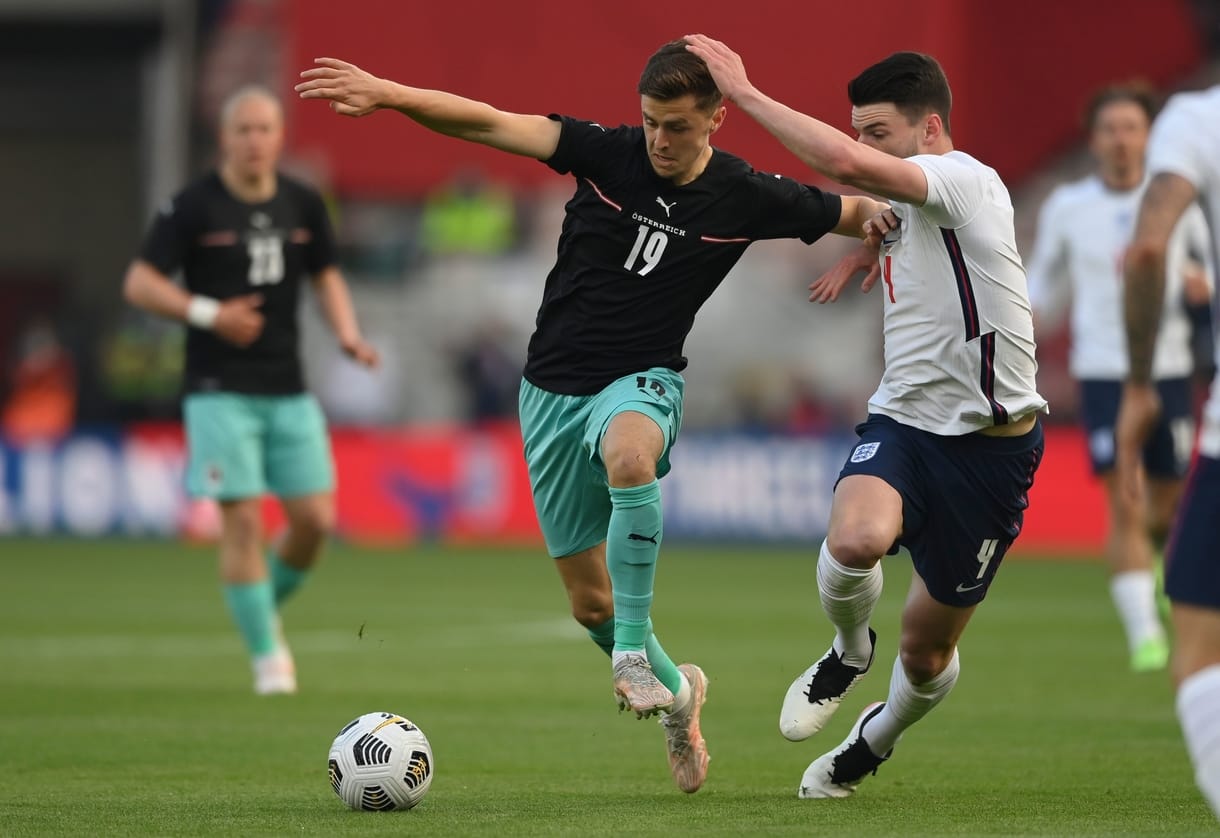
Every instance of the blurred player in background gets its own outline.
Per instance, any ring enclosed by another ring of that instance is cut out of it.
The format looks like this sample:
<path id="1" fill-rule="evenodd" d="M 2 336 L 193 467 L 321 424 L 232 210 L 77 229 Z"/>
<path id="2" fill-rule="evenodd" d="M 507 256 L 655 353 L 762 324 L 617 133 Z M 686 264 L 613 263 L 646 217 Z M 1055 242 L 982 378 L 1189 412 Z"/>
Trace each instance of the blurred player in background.
<path id="1" fill-rule="evenodd" d="M 394 109 L 434 131 L 543 161 L 557 173 L 574 175 L 577 191 L 568 203 L 555 266 L 548 276 L 528 353 L 518 404 L 535 506 L 548 549 L 565 584 L 573 615 L 612 659 L 614 690 L 619 706 L 642 717 L 660 713 L 675 781 L 686 792 L 696 791 L 705 780 L 708 756 L 698 723 L 708 679 L 695 664 L 674 665 L 653 634 L 650 616 L 655 568 L 663 533 L 659 479 L 670 470 L 669 453 L 680 427 L 686 359 L 681 352 L 696 313 L 753 240 L 797 237 L 809 243 L 831 231 L 861 237 L 863 222 L 885 206 L 869 199 L 831 195 L 782 177 L 754 172 L 746 162 L 709 145 L 726 112 L 706 66 L 679 42 L 666 45 L 649 59 L 638 85 L 644 126 L 614 128 L 569 117 L 514 114 L 440 91 L 415 89 L 377 78 L 348 63 L 323 57 L 297 87 L 303 98 L 326 99 L 337 113 L 358 117 L 382 108 Z"/>
<path id="2" fill-rule="evenodd" d="M 188 489 L 193 495 L 216 499 L 221 507 L 220 572 L 226 600 L 252 658 L 257 694 L 290 693 L 297 689 L 294 662 L 280 631 L 278 606 L 297 588 L 316 561 L 335 520 L 333 464 L 324 416 L 314 398 L 306 392 L 298 347 L 297 307 L 302 281 L 311 276 L 320 305 L 344 352 L 361 364 L 375 367 L 378 354 L 361 336 L 344 278 L 336 265 L 332 231 L 321 197 L 309 187 L 276 171 L 284 134 L 279 100 L 262 88 L 244 88 L 227 100 L 221 112 L 219 168 L 186 187 L 158 213 L 141 251 L 128 270 L 123 290 L 128 301 L 144 310 L 187 323 L 184 418 L 189 450 Z M 260 499 L 268 490 L 279 498 L 289 523 L 287 530 L 265 559 Z M 185 288 L 169 279 L 181 270 Z"/>
<path id="3" fill-rule="evenodd" d="M 830 178 L 890 199 L 894 207 L 871 221 L 869 243 L 813 285 L 813 299 L 830 299 L 858 267 L 884 280 L 885 369 L 854 448 L 836 483 L 828 533 L 817 563 L 818 596 L 836 632 L 831 648 L 790 686 L 781 709 L 780 732 L 796 741 L 818 732 L 874 661 L 877 634 L 868 625 L 882 588 L 881 558 L 904 544 L 910 551 L 915 569 L 902 618 L 902 632 L 886 701 L 866 707 L 845 741 L 813 762 L 803 774 L 798 793 L 803 798 L 847 797 L 890 756 L 902 733 L 946 697 L 959 676 L 958 640 L 1020 530 L 1029 489 L 1043 452 L 1042 432 L 1035 415 L 1047 407 L 1035 389 L 1035 345 L 1025 277 L 1016 247 L 1010 196 L 995 171 L 954 148 L 950 133 L 951 91 L 940 65 L 929 56 L 902 51 L 866 69 L 847 85 L 858 140 L 769 98 L 749 82 L 741 58 L 717 40 L 688 35 L 691 50 L 705 59 L 721 91 L 809 165 Z"/>
<path id="4" fill-rule="evenodd" d="M 1054 189 L 1041 210 L 1033 255 L 1028 267 L 1030 297 L 1040 329 L 1057 321 L 1071 300 L 1071 374 L 1079 382 L 1081 409 L 1093 472 L 1104 482 L 1110 511 L 1106 556 L 1111 571 L 1110 592 L 1126 633 L 1133 671 L 1163 670 L 1169 658 L 1169 643 L 1157 611 L 1153 555 L 1161 549 L 1182 490 L 1194 440 L 1192 330 L 1185 298 L 1208 298 L 1210 281 L 1201 264 L 1189 258 L 1191 253 L 1206 254 L 1209 248 L 1206 222 L 1199 207 L 1192 207 L 1177 227 L 1169 253 L 1167 296 L 1152 371 L 1164 410 L 1143 454 L 1148 481 L 1147 497 L 1133 504 L 1119 487 L 1114 472 L 1114 428 L 1122 384 L 1128 369 L 1122 314 L 1122 255 L 1132 235 L 1138 203 L 1146 188 L 1144 156 L 1156 105 L 1151 91 L 1135 86 L 1114 86 L 1099 91 L 1088 106 L 1086 123 L 1090 149 L 1098 164 L 1098 173 Z"/>
<path id="5" fill-rule="evenodd" d="M 1132 498 L 1140 497 L 1142 475 L 1140 452 L 1155 428 L 1162 408 L 1154 378 L 1154 362 L 1165 294 L 1167 258 L 1174 229 L 1197 199 L 1209 213 L 1213 244 L 1220 238 L 1220 85 L 1201 92 L 1179 94 L 1171 98 L 1156 121 L 1150 138 L 1147 169 L 1152 179 L 1141 202 L 1134 236 L 1125 263 L 1125 316 L 1130 366 L 1116 426 L 1119 483 Z M 1214 381 L 1203 415 L 1197 460 L 1192 468 L 1167 553 L 1165 587 L 1171 601 L 1174 636 L 1173 674 L 1177 685 L 1177 710 L 1199 786 L 1216 814 L 1220 818 L 1220 561 L 1216 546 L 1220 538 L 1220 376 Z"/>

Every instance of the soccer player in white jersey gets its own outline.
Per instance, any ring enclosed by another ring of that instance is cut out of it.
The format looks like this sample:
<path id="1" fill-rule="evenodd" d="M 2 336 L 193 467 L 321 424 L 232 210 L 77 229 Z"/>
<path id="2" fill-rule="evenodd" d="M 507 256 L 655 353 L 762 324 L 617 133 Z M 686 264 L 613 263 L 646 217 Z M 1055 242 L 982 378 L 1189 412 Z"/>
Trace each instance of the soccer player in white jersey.
<path id="1" fill-rule="evenodd" d="M 1196 199 L 1208 211 L 1213 244 L 1220 239 L 1220 85 L 1201 92 L 1179 94 L 1171 98 L 1154 125 L 1149 145 L 1147 167 L 1152 179 L 1141 202 L 1134 237 L 1125 262 L 1125 314 L 1130 369 L 1124 389 L 1116 431 L 1119 484 L 1134 497 L 1141 481 L 1139 453 L 1161 410 L 1153 376 L 1155 348 L 1165 293 L 1166 255 L 1174 226 Z M 1199 786 L 1216 814 L 1220 818 L 1220 565 L 1216 550 L 1220 527 L 1220 375 L 1216 376 L 1203 414 L 1197 459 L 1191 470 L 1166 557 L 1166 591 L 1171 601 L 1174 633 L 1173 673 L 1177 686 L 1177 710 Z"/>
<path id="2" fill-rule="evenodd" d="M 688 48 L 705 59 L 721 91 L 809 165 L 833 179 L 889 198 L 893 209 L 870 222 L 884 282 L 885 371 L 836 486 L 829 529 L 817 562 L 818 595 L 836 633 L 831 649 L 792 684 L 784 700 L 779 727 L 788 739 L 801 740 L 819 731 L 873 662 L 878 639 L 868 624 L 882 587 L 881 558 L 902 544 L 910 549 L 915 567 L 886 701 L 865 708 L 845 741 L 813 762 L 800 780 L 800 798 L 846 797 L 890 756 L 901 734 L 947 696 L 959 676 L 957 642 L 1021 527 L 1029 490 L 1044 447 L 1037 415 L 1047 407 L 1035 389 L 1035 346 L 1024 271 L 1016 247 L 1011 200 L 996 172 L 952 147 L 949 118 L 952 95 L 941 67 L 929 55 L 899 52 L 865 70 L 847 86 L 858 140 L 769 98 L 749 83 L 741 59 L 721 43 L 697 34 L 687 38 Z"/>
<path id="3" fill-rule="evenodd" d="M 1028 264 L 1029 290 L 1038 328 L 1058 322 L 1070 302 L 1071 316 L 1070 372 L 1079 384 L 1081 417 L 1086 431 L 1092 471 L 1104 484 L 1109 506 L 1109 530 L 1106 548 L 1112 598 L 1125 631 L 1133 671 L 1163 670 L 1168 661 L 1169 643 L 1157 611 L 1154 556 L 1167 535 L 1190 459 L 1194 435 L 1192 403 L 1192 328 L 1184 302 L 1185 282 L 1207 284 L 1206 270 L 1190 256 L 1209 251 L 1206 222 L 1198 206 L 1190 207 L 1171 240 L 1162 323 L 1154 356 L 1153 375 L 1164 411 L 1142 454 L 1148 479 L 1147 496 L 1132 504 L 1118 487 L 1114 469 L 1114 425 L 1127 364 L 1126 341 L 1122 319 L 1122 255 L 1130 241 L 1139 201 L 1146 187 L 1144 156 L 1155 107 L 1152 92 L 1139 86 L 1121 85 L 1103 88 L 1092 99 L 1086 111 L 1089 146 L 1098 164 L 1098 172 L 1052 190 L 1041 210 L 1033 254 Z"/>

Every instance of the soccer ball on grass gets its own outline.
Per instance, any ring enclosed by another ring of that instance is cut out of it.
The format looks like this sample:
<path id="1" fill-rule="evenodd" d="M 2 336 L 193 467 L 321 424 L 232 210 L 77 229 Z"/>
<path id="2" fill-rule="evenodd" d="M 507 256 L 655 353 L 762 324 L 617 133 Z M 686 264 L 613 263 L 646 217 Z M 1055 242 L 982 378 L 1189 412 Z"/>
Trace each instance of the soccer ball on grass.
<path id="1" fill-rule="evenodd" d="M 412 722 L 400 715 L 378 712 L 363 715 L 344 726 L 331 745 L 328 760 L 329 777 L 335 793 L 352 809 L 380 811 L 410 809 L 420 802 L 430 786 L 434 768 L 432 750 L 424 733 Z"/>

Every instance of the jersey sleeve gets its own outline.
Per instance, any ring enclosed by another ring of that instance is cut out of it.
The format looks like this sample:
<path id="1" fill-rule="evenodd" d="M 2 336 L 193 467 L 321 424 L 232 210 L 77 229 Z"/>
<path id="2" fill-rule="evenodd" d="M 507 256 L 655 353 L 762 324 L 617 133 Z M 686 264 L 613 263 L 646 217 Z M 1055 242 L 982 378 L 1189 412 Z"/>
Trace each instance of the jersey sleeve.
<path id="1" fill-rule="evenodd" d="M 1188 105 L 1188 101 L 1178 96 L 1172 97 L 1155 122 L 1149 139 L 1146 168 L 1150 177 L 1160 173 L 1171 173 L 1187 178 L 1200 193 L 1208 191 L 1212 168 L 1209 160 L 1215 155 L 1215 149 L 1207 146 L 1208 133 L 1197 130 L 1198 117 Z"/>
<path id="2" fill-rule="evenodd" d="M 189 200 L 185 194 L 179 194 L 160 207 L 146 235 L 139 253 L 139 258 L 148 263 L 167 276 L 175 274 L 183 265 L 189 239 L 189 224 L 188 219 L 190 212 Z"/>
<path id="3" fill-rule="evenodd" d="M 842 214 L 842 199 L 838 194 L 826 192 L 781 175 L 756 172 L 751 175 L 756 194 L 755 207 L 746 225 L 746 233 L 753 239 L 799 238 L 808 245 L 830 232 L 838 225 Z"/>
<path id="4" fill-rule="evenodd" d="M 1027 265 L 1028 291 L 1031 305 L 1039 317 L 1054 321 L 1061 317 L 1066 308 L 1069 296 L 1069 288 L 1066 275 L 1067 259 L 1067 242 L 1063 233 L 1064 225 L 1061 218 L 1063 206 L 1063 193 L 1057 189 L 1047 198 L 1039 212 L 1033 251 Z"/>
<path id="5" fill-rule="evenodd" d="M 915 156 L 908 159 L 924 170 L 928 185 L 927 199 L 920 210 L 925 213 L 939 226 L 953 229 L 963 226 L 975 216 L 982 206 L 984 197 L 987 193 L 988 169 L 978 164 L 972 164 L 959 156 L 929 154 Z"/>
<path id="6" fill-rule="evenodd" d="M 335 240 L 328 209 L 320 194 L 312 190 L 308 190 L 306 218 L 311 234 L 310 241 L 305 253 L 305 266 L 309 273 L 316 276 L 320 271 L 337 263 Z"/>
<path id="7" fill-rule="evenodd" d="M 560 174 L 587 175 L 597 176 L 604 171 L 608 165 L 621 165 L 622 152 L 641 140 L 639 130 L 623 126 L 616 128 L 607 128 L 595 122 L 584 121 L 568 116 L 552 114 L 548 117 L 561 123 L 561 132 L 555 153 L 543 163 Z"/>

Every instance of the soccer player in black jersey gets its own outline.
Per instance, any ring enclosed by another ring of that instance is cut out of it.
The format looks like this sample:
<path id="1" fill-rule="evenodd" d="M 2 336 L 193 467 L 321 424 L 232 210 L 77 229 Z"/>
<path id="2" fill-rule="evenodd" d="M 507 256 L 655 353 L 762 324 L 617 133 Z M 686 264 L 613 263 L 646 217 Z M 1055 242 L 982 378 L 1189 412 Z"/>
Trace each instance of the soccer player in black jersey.
<path id="1" fill-rule="evenodd" d="M 666 44 L 648 60 L 639 84 L 643 126 L 610 127 L 569 117 L 509 113 L 448 93 L 402 86 L 335 59 L 320 58 L 297 87 L 303 98 L 325 99 L 340 115 L 361 116 L 382 108 L 394 109 L 434 131 L 536 159 L 576 181 L 528 350 L 520 399 L 520 418 L 536 511 L 547 546 L 566 587 L 573 615 L 612 658 L 616 701 L 641 717 L 661 713 L 673 776 L 684 792 L 695 792 L 706 778 L 707 752 L 698 725 L 708 679 L 693 663 L 675 666 L 654 637 L 650 618 L 655 564 L 663 532 L 658 478 L 669 471 L 669 451 L 681 426 L 683 345 L 697 311 L 755 239 L 798 238 L 810 243 L 831 231 L 860 237 L 863 223 L 883 205 L 870 199 L 829 194 L 784 177 L 754 171 L 745 161 L 711 146 L 710 139 L 725 117 L 720 95 L 703 61 L 688 53 L 680 41 Z"/>
<path id="2" fill-rule="evenodd" d="M 361 337 L 345 281 L 336 265 L 332 233 L 322 199 L 313 189 L 276 171 L 283 135 L 281 105 L 262 88 L 243 88 L 227 100 L 221 112 L 219 168 L 186 187 L 159 212 L 124 281 L 126 300 L 144 310 L 189 324 L 186 354 L 184 417 L 189 450 L 188 488 L 194 495 L 216 499 L 221 507 L 220 570 L 225 598 L 252 657 L 258 694 L 295 692 L 294 662 L 283 640 L 277 608 L 299 586 L 317 558 L 334 519 L 333 468 L 325 422 L 318 404 L 305 390 L 298 348 L 297 302 L 304 279 L 311 276 L 321 306 L 345 353 L 364 366 L 376 366 L 378 353 Z M 287 532 L 264 561 L 260 504 L 267 490 L 279 497 L 288 521 Z M 169 279 L 181 270 L 185 289 Z"/>

